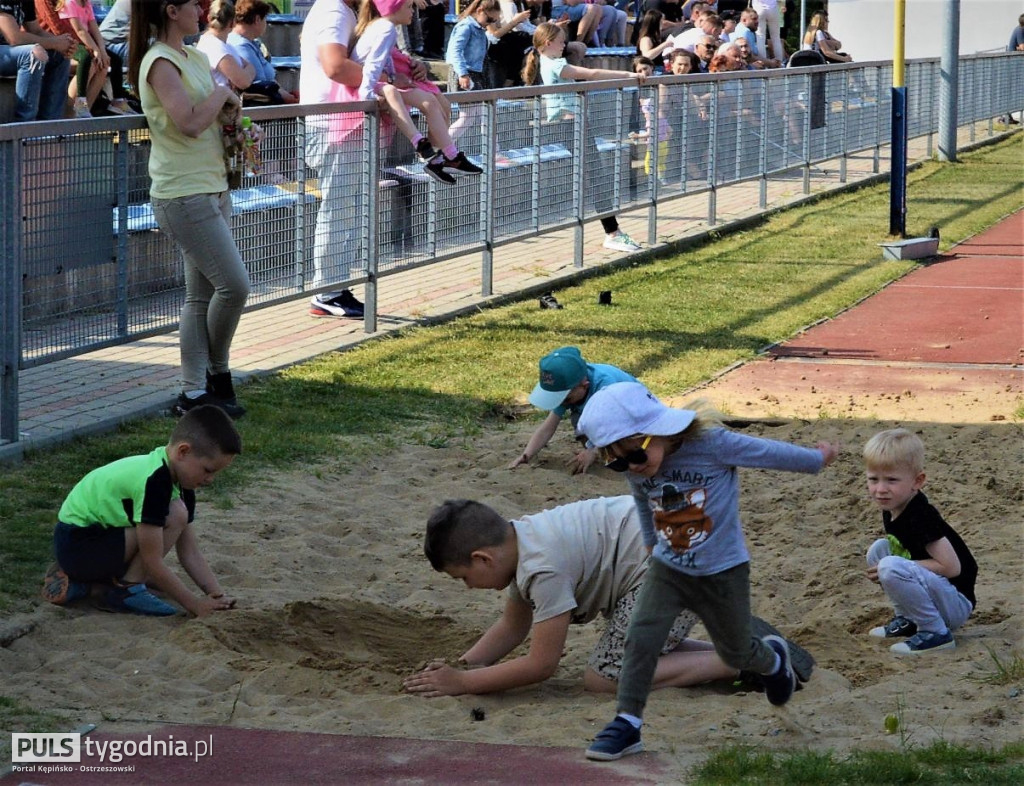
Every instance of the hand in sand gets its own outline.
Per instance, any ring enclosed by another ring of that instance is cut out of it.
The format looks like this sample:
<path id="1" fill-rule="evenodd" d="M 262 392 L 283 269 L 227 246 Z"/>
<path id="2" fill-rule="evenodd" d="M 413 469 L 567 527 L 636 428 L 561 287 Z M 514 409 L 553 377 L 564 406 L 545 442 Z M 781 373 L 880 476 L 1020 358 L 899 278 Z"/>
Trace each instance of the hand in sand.
<path id="1" fill-rule="evenodd" d="M 425 669 L 404 679 L 403 688 L 408 692 L 429 698 L 459 695 L 465 692 L 461 685 L 463 672 L 448 666 L 444 661 L 434 660 Z"/>
<path id="2" fill-rule="evenodd" d="M 573 475 L 584 474 L 597 457 L 598 449 L 585 449 L 580 451 L 566 463 Z"/>

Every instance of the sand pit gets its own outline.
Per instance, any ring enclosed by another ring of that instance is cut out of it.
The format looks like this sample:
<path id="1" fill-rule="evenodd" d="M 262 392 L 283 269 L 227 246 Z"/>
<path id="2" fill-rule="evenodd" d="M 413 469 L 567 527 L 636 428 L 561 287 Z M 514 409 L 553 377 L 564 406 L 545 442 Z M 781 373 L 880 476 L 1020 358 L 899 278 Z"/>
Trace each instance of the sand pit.
<path id="1" fill-rule="evenodd" d="M 492 696 L 425 699 L 401 693 L 401 678 L 432 657 L 456 657 L 497 617 L 504 599 L 498 592 L 471 591 L 432 570 L 420 551 L 424 522 L 433 505 L 446 497 L 471 496 L 511 516 L 578 499 L 624 492 L 624 480 L 606 471 L 570 478 L 561 465 L 572 449 L 564 430 L 534 466 L 508 472 L 504 467 L 526 440 L 532 423 L 513 423 L 444 447 L 410 446 L 362 465 L 339 463 L 263 475 L 224 511 L 200 504 L 198 531 L 212 565 L 239 602 L 239 609 L 200 620 L 131 618 L 80 608 L 41 607 L 6 624 L 34 628 L 0 649 L 5 694 L 35 707 L 51 708 L 108 732 L 170 722 L 520 744 L 584 746 L 613 712 L 614 698 L 583 693 L 580 675 L 600 624 L 572 629 L 559 673 L 541 686 Z M 974 425 L 914 424 L 928 444 L 928 495 L 971 545 L 980 565 L 978 611 L 958 636 L 957 650 L 903 661 L 863 634 L 890 616 L 883 594 L 863 577 L 863 553 L 882 525 L 865 496 L 858 451 L 870 434 L 891 422 L 822 419 L 753 423 L 746 431 L 805 444 L 836 438 L 847 448 L 837 464 L 817 477 L 744 471 L 742 506 L 752 561 L 754 610 L 812 651 L 819 662 L 814 677 L 785 709 L 771 708 L 762 696 L 714 686 L 654 693 L 648 711 L 647 746 L 678 762 L 679 772 L 712 747 L 731 742 L 814 750 L 898 747 L 900 740 L 883 732 L 883 718 L 901 706 L 907 734 L 915 745 L 936 740 L 985 745 L 1020 740 L 1023 699 L 1015 687 L 979 681 L 994 670 L 990 650 L 1006 661 L 1022 651 L 1021 426 L 1007 423 Z M 486 711 L 484 722 L 470 719 L 476 706 Z M 244 456 L 231 471 L 245 472 Z"/>

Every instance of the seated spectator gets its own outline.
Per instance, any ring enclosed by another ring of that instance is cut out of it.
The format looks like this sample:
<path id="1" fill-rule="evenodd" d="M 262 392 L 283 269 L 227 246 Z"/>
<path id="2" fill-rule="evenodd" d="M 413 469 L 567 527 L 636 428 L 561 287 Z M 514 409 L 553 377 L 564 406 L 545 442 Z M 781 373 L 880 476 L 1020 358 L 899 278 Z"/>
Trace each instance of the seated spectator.
<path id="1" fill-rule="evenodd" d="M 526 52 L 532 45 L 532 36 L 537 27 L 530 21 L 530 12 L 521 0 L 498 0 L 501 14 L 497 27 L 501 35 L 497 36 L 498 40 L 492 43 L 486 57 L 496 65 L 500 80 L 496 87 L 504 86 L 505 82 L 511 80 L 512 85 L 521 85 L 521 74 Z"/>
<path id="2" fill-rule="evenodd" d="M 127 60 L 128 54 L 128 42 L 131 13 L 131 0 L 116 0 L 109 10 L 99 26 L 99 31 L 105 42 L 107 51 L 115 53 L 123 62 Z"/>
<path id="3" fill-rule="evenodd" d="M 1024 51 L 1024 13 L 1019 18 L 1017 27 L 1015 27 L 1011 35 L 1007 51 Z"/>
<path id="4" fill-rule="evenodd" d="M 77 62 L 76 73 L 77 94 L 73 105 L 76 118 L 84 118 L 103 113 L 122 115 L 137 114 L 127 101 L 127 92 L 124 85 L 124 63 L 116 52 L 108 52 L 96 22 L 92 4 L 87 0 L 57 0 L 56 8 L 59 18 L 70 25 L 71 31 L 81 42 L 73 53 L 73 59 Z M 108 105 L 104 96 L 100 107 L 99 95 L 108 78 L 109 73 L 113 99 Z"/>
<path id="5" fill-rule="evenodd" d="M 17 76 L 15 88 L 16 95 L 15 122 L 56 119 L 64 118 L 70 73 L 69 55 L 77 45 L 69 34 L 53 35 L 44 30 L 38 22 L 33 0 L 0 0 L 0 76 Z"/>
<path id="6" fill-rule="evenodd" d="M 640 23 L 637 44 L 638 56 L 647 58 L 659 66 L 664 56 L 674 48 L 673 40 L 670 35 L 666 41 L 662 37 L 661 26 L 663 19 L 662 12 L 655 10 L 648 10 L 644 15 Z"/>
<path id="7" fill-rule="evenodd" d="M 709 35 L 703 35 L 697 42 L 692 50 L 699 60 L 699 71 L 706 74 L 709 70 L 709 65 L 717 49 L 716 39 Z"/>
<path id="8" fill-rule="evenodd" d="M 758 18 L 757 13 L 753 8 L 749 7 L 741 11 L 739 24 L 737 24 L 733 32 L 729 34 L 729 41 L 734 42 L 740 38 L 746 39 L 752 51 L 757 52 L 757 47 L 756 32 L 758 28 Z"/>
<path id="9" fill-rule="evenodd" d="M 682 7 L 680 0 L 638 0 L 636 18 L 641 20 L 646 13 L 651 10 L 659 11 L 662 15 L 661 32 L 661 39 L 664 40 L 681 32 L 689 26 L 684 19 Z M 637 45 L 639 38 L 639 25 L 634 25 L 631 43 Z"/>
<path id="10" fill-rule="evenodd" d="M 726 11 L 719 14 L 723 23 L 723 27 L 722 38 L 725 43 L 731 40 L 731 36 L 735 31 L 738 25 L 738 15 L 733 11 Z"/>
<path id="11" fill-rule="evenodd" d="M 712 37 L 716 49 L 723 30 L 721 18 L 714 14 L 705 14 L 697 26 L 673 37 L 674 47 L 696 52 L 696 44 L 706 36 Z"/>
<path id="12" fill-rule="evenodd" d="M 601 20 L 596 33 L 596 45 L 601 46 L 609 46 L 613 47 L 625 45 L 628 16 L 625 10 L 618 9 L 614 0 L 595 0 L 601 9 Z"/>
<path id="13" fill-rule="evenodd" d="M 232 0 L 213 0 L 210 6 L 209 17 L 209 27 L 199 38 L 196 48 L 207 56 L 215 78 L 239 91 L 243 91 L 253 83 L 256 73 L 254 68 L 227 40 L 235 21 L 235 7 Z"/>
<path id="14" fill-rule="evenodd" d="M 715 56 L 721 55 L 727 58 L 735 68 L 729 70 L 747 70 L 749 66 L 738 45 L 732 42 L 721 44 L 716 51 Z"/>
<path id="15" fill-rule="evenodd" d="M 232 31 L 227 37 L 227 43 L 231 46 L 254 68 L 254 79 L 243 95 L 243 104 L 289 104 L 298 103 L 298 97 L 280 87 L 277 81 L 275 70 L 264 51 L 259 40 L 265 33 L 267 28 L 267 16 L 271 10 L 271 5 L 264 0 L 239 0 L 235 8 L 235 22 Z"/>
<path id="16" fill-rule="evenodd" d="M 552 0 L 552 8 L 551 17 L 554 22 L 565 20 L 578 24 L 575 39 L 589 47 L 602 19 L 601 6 L 581 0 Z"/>
<path id="17" fill-rule="evenodd" d="M 750 69 L 760 69 L 780 67 L 781 64 L 773 60 L 765 60 L 756 56 L 753 47 L 745 37 L 738 37 L 730 43 L 739 49 L 740 55 Z"/>
<path id="18" fill-rule="evenodd" d="M 844 52 L 839 51 L 842 45 L 840 41 L 832 36 L 828 31 L 828 18 L 826 13 L 819 12 L 814 14 L 804 36 L 802 49 L 817 51 L 824 57 L 827 62 L 836 63 L 852 62 L 852 57 Z"/>

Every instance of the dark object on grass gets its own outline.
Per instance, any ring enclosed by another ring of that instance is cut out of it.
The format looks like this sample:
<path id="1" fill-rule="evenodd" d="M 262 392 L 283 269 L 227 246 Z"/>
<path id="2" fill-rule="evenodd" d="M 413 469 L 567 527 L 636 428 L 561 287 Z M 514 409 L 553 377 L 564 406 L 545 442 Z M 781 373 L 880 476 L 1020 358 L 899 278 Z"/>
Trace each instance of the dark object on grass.
<path id="1" fill-rule="evenodd" d="M 938 227 L 932 226 L 929 230 L 928 237 L 934 239 L 940 239 L 940 231 Z"/>
<path id="2" fill-rule="evenodd" d="M 486 716 L 485 712 L 482 708 L 478 707 L 473 707 L 470 714 L 473 721 L 484 721 Z"/>
<path id="3" fill-rule="evenodd" d="M 612 292 L 609 290 L 606 291 L 602 291 L 599 293 L 598 304 L 605 306 L 612 306 Z"/>
<path id="4" fill-rule="evenodd" d="M 552 292 L 547 292 L 539 298 L 539 305 L 541 309 L 547 309 L 558 310 L 564 307 L 557 301 Z"/>

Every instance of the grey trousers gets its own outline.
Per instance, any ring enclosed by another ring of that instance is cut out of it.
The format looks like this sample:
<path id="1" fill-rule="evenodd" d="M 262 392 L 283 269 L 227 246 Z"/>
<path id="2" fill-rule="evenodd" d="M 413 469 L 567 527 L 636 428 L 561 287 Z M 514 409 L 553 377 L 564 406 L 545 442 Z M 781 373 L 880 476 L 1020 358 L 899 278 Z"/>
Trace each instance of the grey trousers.
<path id="1" fill-rule="evenodd" d="M 652 558 L 644 580 L 627 634 L 621 675 L 617 693 L 618 711 L 641 717 L 651 686 L 662 646 L 679 613 L 685 609 L 693 610 L 704 624 L 719 656 L 731 667 L 768 675 L 774 670 L 776 659 L 774 651 L 751 633 L 750 617 L 749 562 L 710 576 L 693 576 L 681 573 Z"/>
<path id="2" fill-rule="evenodd" d="M 885 538 L 876 540 L 868 550 L 867 561 L 869 566 L 878 568 L 879 582 L 893 604 L 895 613 L 913 621 L 921 631 L 940 633 L 959 628 L 966 621 L 973 609 L 971 604 L 948 579 L 933 572 L 911 560 L 891 555 L 889 541 Z"/>
<path id="3" fill-rule="evenodd" d="M 214 374 L 229 372 L 230 346 L 250 290 L 249 277 L 230 230 L 231 204 L 230 193 L 225 191 L 219 194 L 200 194 L 168 200 L 152 198 L 153 212 L 160 229 L 167 234 L 182 252 L 186 290 L 180 325 L 180 343 L 183 386 L 185 390 L 205 389 L 207 371 Z"/>
<path id="4" fill-rule="evenodd" d="M 353 273 L 365 270 L 364 255 L 364 234 L 366 230 L 363 199 L 363 166 L 362 134 L 356 132 L 339 144 L 330 144 L 328 131 L 311 128 L 307 149 L 307 163 L 318 171 L 321 202 L 317 213 L 313 254 L 306 271 L 306 287 L 319 288 L 343 281 Z"/>

